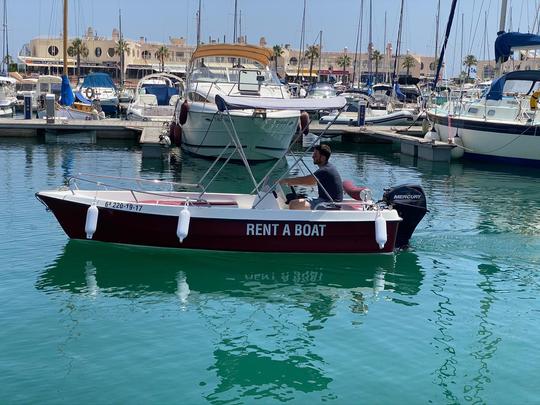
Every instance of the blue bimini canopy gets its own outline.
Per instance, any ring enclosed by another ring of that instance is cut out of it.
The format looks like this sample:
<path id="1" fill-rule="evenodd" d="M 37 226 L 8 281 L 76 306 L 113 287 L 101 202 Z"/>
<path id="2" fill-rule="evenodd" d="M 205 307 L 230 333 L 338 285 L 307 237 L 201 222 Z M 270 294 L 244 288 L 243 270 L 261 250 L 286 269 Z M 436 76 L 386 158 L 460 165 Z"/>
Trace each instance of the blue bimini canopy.
<path id="1" fill-rule="evenodd" d="M 538 35 L 526 33 L 511 32 L 509 33 L 503 33 L 498 35 L 495 42 L 495 61 L 507 62 L 512 53 L 512 48 L 531 49 L 536 49 L 540 48 L 540 36 Z"/>
<path id="2" fill-rule="evenodd" d="M 105 73 L 91 73 L 85 77 L 82 86 L 84 88 L 92 87 L 90 88 L 112 88 L 116 90 L 116 87 L 114 83 L 109 74 Z"/>
<path id="3" fill-rule="evenodd" d="M 507 80 L 518 80 L 535 82 L 540 81 L 540 70 L 527 70 L 525 71 L 516 71 L 510 72 L 504 75 L 493 81 L 489 90 L 486 96 L 486 100 L 501 100 L 503 95 L 504 86 Z"/>

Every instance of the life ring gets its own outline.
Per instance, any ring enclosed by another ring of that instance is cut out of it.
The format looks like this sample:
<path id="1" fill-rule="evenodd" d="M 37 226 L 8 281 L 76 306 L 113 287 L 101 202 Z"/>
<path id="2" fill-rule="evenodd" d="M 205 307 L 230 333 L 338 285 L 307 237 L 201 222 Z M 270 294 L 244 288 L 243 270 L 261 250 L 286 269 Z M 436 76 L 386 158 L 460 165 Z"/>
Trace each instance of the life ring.
<path id="1" fill-rule="evenodd" d="M 538 100 L 540 96 L 540 90 L 538 91 L 536 91 L 531 95 L 530 100 L 530 109 L 532 110 L 537 110 Z"/>
<path id="2" fill-rule="evenodd" d="M 179 120 L 180 125 L 184 125 L 186 122 L 188 117 L 189 107 L 187 100 L 185 100 L 181 105 L 180 109 Z"/>
<path id="3" fill-rule="evenodd" d="M 300 132 L 305 135 L 307 135 L 309 132 L 309 124 L 310 120 L 309 115 L 306 111 L 302 111 L 300 115 Z"/>
<path id="4" fill-rule="evenodd" d="M 94 88 L 90 87 L 87 87 L 85 90 L 85 95 L 87 99 L 93 99 L 95 94 Z"/>

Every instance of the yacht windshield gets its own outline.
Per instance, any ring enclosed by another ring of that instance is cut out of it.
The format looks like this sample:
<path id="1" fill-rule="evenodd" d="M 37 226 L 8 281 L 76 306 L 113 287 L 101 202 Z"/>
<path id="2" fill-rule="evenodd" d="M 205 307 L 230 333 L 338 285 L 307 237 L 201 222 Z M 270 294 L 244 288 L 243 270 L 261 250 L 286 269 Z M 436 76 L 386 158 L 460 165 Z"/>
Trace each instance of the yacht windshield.
<path id="1" fill-rule="evenodd" d="M 260 79 L 260 83 L 264 85 L 279 85 L 280 83 L 276 75 L 269 69 L 255 62 L 228 58 L 220 58 L 223 59 L 231 59 L 228 61 L 209 62 L 206 60 L 199 60 L 196 67 L 193 68 L 191 75 L 191 80 L 195 82 L 239 83 L 240 72 L 244 71 L 256 72 Z"/>

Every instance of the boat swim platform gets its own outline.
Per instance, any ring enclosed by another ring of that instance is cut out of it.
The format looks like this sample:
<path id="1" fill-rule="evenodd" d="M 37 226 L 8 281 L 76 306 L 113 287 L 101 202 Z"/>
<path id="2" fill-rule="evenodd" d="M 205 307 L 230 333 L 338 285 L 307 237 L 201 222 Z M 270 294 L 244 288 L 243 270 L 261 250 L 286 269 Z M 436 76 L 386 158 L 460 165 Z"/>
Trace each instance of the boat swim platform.
<path id="1" fill-rule="evenodd" d="M 412 126 L 366 126 L 362 127 L 345 125 L 331 125 L 325 133 L 323 137 L 330 138 L 341 136 L 342 141 L 358 143 L 396 143 L 400 145 L 400 150 L 402 154 L 429 161 L 450 162 L 451 158 L 451 151 L 458 146 L 444 142 L 427 140 L 423 138 L 423 132 L 420 127 Z M 310 123 L 310 131 L 317 135 L 323 132 L 326 126 L 318 123 Z"/>
<path id="2" fill-rule="evenodd" d="M 143 157 L 161 157 L 166 145 L 159 139 L 164 130 L 163 122 L 133 121 L 111 118 L 100 120 L 71 120 L 56 118 L 54 123 L 48 123 L 46 119 L 1 118 L 0 123 L 0 137 L 5 138 L 12 137 L 16 138 L 27 137 L 43 137 L 47 141 L 71 143 L 69 142 L 83 142 L 90 143 L 98 139 L 132 140 L 138 142 L 143 150 Z"/>

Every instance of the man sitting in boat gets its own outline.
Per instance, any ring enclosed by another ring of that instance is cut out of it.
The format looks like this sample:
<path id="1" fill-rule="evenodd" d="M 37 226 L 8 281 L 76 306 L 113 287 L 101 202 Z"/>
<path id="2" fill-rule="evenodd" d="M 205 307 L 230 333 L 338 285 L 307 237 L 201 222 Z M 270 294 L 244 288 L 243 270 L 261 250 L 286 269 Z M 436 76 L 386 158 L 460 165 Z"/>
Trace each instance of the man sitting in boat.
<path id="1" fill-rule="evenodd" d="M 312 156 L 313 162 L 320 168 L 312 174 L 300 177 L 281 179 L 280 184 L 292 186 L 300 185 L 311 186 L 318 185 L 318 192 L 319 196 L 316 198 L 303 198 L 295 199 L 289 202 L 289 209 L 307 210 L 322 209 L 336 209 L 336 205 L 332 202 L 341 202 L 343 199 L 343 188 L 341 178 L 335 166 L 328 162 L 331 155 L 331 150 L 329 146 L 325 144 L 315 146 Z"/>

